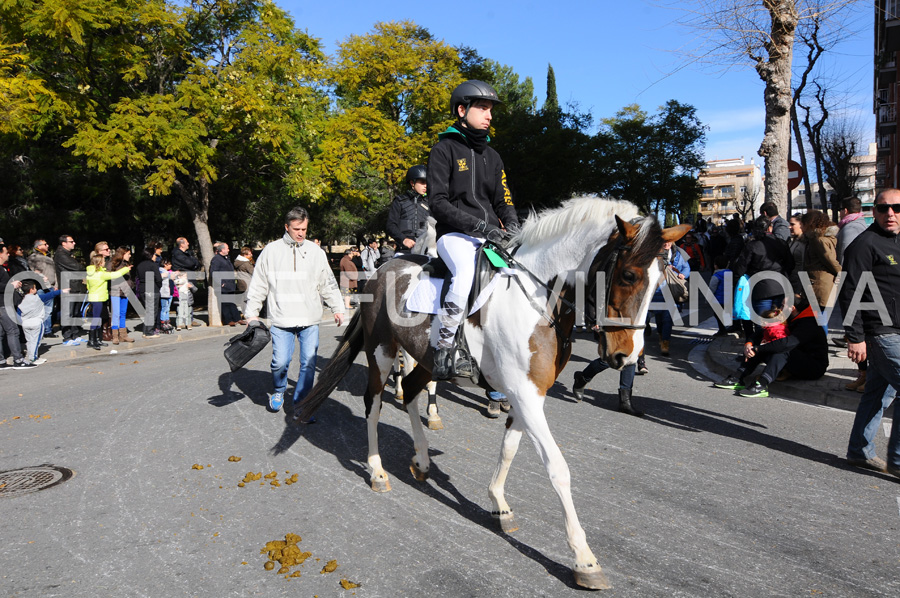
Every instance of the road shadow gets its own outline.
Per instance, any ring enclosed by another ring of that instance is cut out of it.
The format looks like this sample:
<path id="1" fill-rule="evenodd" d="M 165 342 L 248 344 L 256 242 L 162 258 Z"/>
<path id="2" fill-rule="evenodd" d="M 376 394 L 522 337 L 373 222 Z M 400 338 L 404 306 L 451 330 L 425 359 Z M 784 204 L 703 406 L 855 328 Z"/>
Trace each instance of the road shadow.
<path id="1" fill-rule="evenodd" d="M 432 459 L 428 481 L 418 482 L 411 473 L 409 465 L 415 453 L 414 440 L 409 432 L 381 421 L 378 425 L 379 451 L 384 469 L 392 479 L 392 484 L 402 483 L 441 503 L 462 517 L 502 538 L 522 554 L 542 566 L 547 572 L 569 587 L 577 588 L 570 568 L 549 558 L 539 551 L 503 532 L 488 510 L 470 500 L 457 489 L 448 475 Z M 285 416 L 286 425 L 279 440 L 269 449 L 274 455 L 286 452 L 301 438 L 313 446 L 333 456 L 342 467 L 367 485 L 371 484 L 370 472 L 366 461 L 368 450 L 367 425 L 365 418 L 354 414 L 351 408 L 337 400 L 328 398 L 317 413 L 318 423 L 311 425 L 292 425 L 290 415 Z M 442 451 L 429 449 L 429 458 L 443 455 Z M 365 372 L 365 367 L 353 365 L 360 368 Z M 469 404 L 464 397 L 461 402 Z"/>
<path id="2" fill-rule="evenodd" d="M 267 407 L 269 395 L 272 388 L 272 372 L 241 368 L 233 372 L 228 371 L 221 374 L 218 379 L 219 395 L 208 397 L 207 402 L 211 405 L 217 407 L 224 407 L 232 404 L 246 397 L 259 406 Z M 293 381 L 288 379 L 288 391 L 293 393 Z"/>

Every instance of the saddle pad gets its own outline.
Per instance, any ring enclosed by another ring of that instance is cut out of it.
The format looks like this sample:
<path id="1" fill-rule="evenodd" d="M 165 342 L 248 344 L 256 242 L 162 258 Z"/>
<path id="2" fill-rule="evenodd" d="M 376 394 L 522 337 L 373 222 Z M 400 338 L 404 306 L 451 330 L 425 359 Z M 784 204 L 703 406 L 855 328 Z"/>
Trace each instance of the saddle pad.
<path id="1" fill-rule="evenodd" d="M 434 278 L 423 272 L 406 302 L 406 309 L 411 312 L 432 314 L 437 315 L 440 310 L 440 299 L 445 281 L 444 277 Z M 496 273 L 492 277 L 489 283 L 484 287 L 474 303 L 468 315 L 472 315 L 482 307 L 489 297 L 502 274 Z"/>

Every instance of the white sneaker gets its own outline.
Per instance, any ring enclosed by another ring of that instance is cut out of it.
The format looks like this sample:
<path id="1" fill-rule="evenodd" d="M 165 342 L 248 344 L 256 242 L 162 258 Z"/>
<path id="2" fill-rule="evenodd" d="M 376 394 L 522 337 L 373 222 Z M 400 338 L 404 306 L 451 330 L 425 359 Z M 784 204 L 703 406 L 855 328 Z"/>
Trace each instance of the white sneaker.
<path id="1" fill-rule="evenodd" d="M 33 361 L 34 365 L 41 365 L 47 362 L 47 359 L 43 358 L 40 358 Z"/>

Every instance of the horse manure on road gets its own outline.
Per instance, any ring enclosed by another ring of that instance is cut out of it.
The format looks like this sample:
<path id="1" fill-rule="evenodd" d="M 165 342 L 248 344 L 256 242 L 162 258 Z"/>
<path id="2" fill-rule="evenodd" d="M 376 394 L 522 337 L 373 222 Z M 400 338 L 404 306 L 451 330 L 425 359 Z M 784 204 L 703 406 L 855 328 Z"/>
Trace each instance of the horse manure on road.
<path id="1" fill-rule="evenodd" d="M 267 542 L 264 548 L 260 550 L 260 554 L 267 554 L 269 559 L 264 565 L 264 569 L 268 571 L 274 569 L 276 561 L 281 566 L 277 573 L 289 577 L 300 577 L 300 571 L 295 571 L 291 574 L 291 568 L 300 565 L 310 557 L 312 556 L 312 552 L 304 552 L 296 545 L 302 540 L 298 534 L 287 533 L 284 540 L 278 540 Z"/>
<path id="2" fill-rule="evenodd" d="M 297 534 L 287 533 L 284 540 L 275 540 L 266 543 L 265 547 L 260 550 L 260 554 L 266 554 L 268 559 L 264 564 L 264 570 L 269 571 L 275 570 L 276 564 L 280 566 L 276 574 L 284 575 L 286 579 L 301 577 L 301 572 L 297 570 L 291 571 L 292 567 L 297 567 L 301 565 L 312 556 L 311 552 L 301 550 L 298 545 L 301 541 L 301 537 Z M 319 573 L 333 573 L 338 567 L 338 560 L 329 560 Z M 339 583 L 343 589 L 352 589 L 361 585 L 342 578 Z"/>
<path id="3" fill-rule="evenodd" d="M 262 472 L 255 473 L 251 472 L 247 473 L 241 482 L 238 483 L 238 487 L 244 488 L 249 483 L 262 480 L 264 476 L 272 487 L 281 487 L 282 483 L 277 477 L 277 472 L 273 471 L 272 472 L 263 476 Z M 299 474 L 296 473 L 284 479 L 284 485 L 290 485 L 299 482 Z M 264 485 L 264 481 L 259 485 Z"/>

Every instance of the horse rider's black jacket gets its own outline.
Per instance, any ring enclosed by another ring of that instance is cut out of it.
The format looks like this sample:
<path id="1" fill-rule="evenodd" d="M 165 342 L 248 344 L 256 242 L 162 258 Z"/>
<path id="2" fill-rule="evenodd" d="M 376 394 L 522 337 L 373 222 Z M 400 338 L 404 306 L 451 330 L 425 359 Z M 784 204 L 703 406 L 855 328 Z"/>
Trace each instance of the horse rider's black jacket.
<path id="1" fill-rule="evenodd" d="M 471 147 L 464 136 L 453 125 L 439 135 L 440 140 L 432 149 L 429 157 L 427 182 L 431 212 L 437 221 L 436 232 L 438 237 L 451 232 L 458 232 L 472 236 L 485 237 L 487 232 L 502 225 L 507 228 L 517 227 L 519 223 L 508 187 L 502 161 L 498 153 L 490 147 L 485 147 L 480 153 Z"/>
<path id="2" fill-rule="evenodd" d="M 399 249 L 404 249 L 403 241 L 408 238 L 415 241 L 419 233 L 425 226 L 430 213 L 426 197 L 418 194 L 412 188 L 396 197 L 390 206 L 386 228 L 387 232 L 396 242 Z"/>
<path id="3" fill-rule="evenodd" d="M 868 334 L 874 336 L 900 333 L 900 237 L 882 229 L 877 223 L 873 223 L 854 240 L 844 252 L 841 276 L 845 278 L 840 291 L 839 300 L 842 313 L 846 315 L 855 307 L 852 302 L 856 289 L 864 282 L 860 280 L 864 273 L 871 272 L 878 290 L 887 309 L 885 314 L 876 309 L 855 310 L 853 321 L 845 330 L 849 341 L 854 343 L 863 342 Z M 861 296 L 861 302 L 871 304 L 873 300 L 871 284 L 867 284 Z M 882 324 L 882 315 L 886 315 L 889 320 L 888 324 Z"/>

